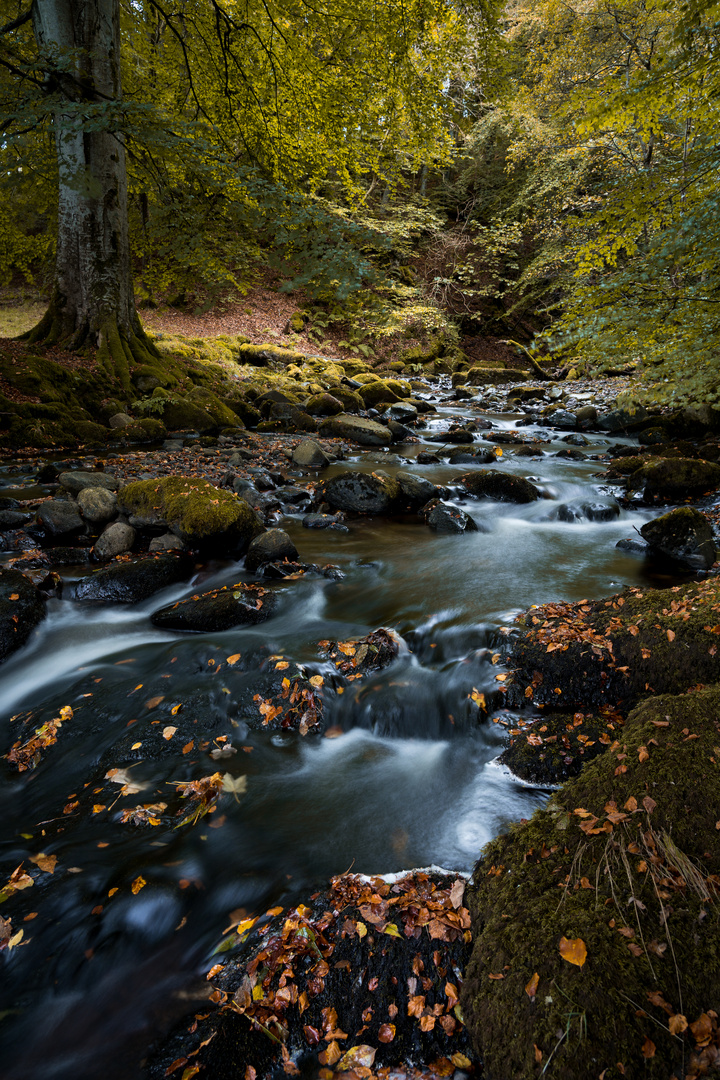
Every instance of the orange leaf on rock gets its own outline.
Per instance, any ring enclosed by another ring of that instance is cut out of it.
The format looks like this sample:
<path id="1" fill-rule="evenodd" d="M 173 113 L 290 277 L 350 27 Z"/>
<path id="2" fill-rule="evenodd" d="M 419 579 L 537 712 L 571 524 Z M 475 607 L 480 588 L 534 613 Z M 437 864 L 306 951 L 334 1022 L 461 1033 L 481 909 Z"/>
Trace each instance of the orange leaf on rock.
<path id="1" fill-rule="evenodd" d="M 338 1071 L 347 1071 L 357 1067 L 369 1068 L 373 1065 L 376 1053 L 375 1048 L 365 1044 L 360 1044 L 349 1049 L 338 1062 Z"/>
<path id="2" fill-rule="evenodd" d="M 686 1018 L 683 1014 L 677 1014 L 670 1016 L 668 1021 L 668 1025 L 671 1035 L 681 1035 L 688 1027 L 688 1022 Z"/>
<path id="3" fill-rule="evenodd" d="M 167 741 L 171 740 L 176 732 L 178 727 L 168 725 L 163 729 L 162 734 L 163 738 Z"/>
<path id="4" fill-rule="evenodd" d="M 712 1022 L 708 1014 L 702 1013 L 696 1022 L 689 1024 L 689 1026 L 698 1046 L 703 1047 L 709 1043 L 712 1033 Z"/>
<path id="5" fill-rule="evenodd" d="M 539 974 L 535 972 L 525 987 L 525 992 L 533 1001 L 537 992 L 539 981 Z"/>
<path id="6" fill-rule="evenodd" d="M 654 1043 L 646 1036 L 643 1043 L 642 1049 L 642 1053 L 645 1058 L 648 1059 L 654 1056 L 656 1052 L 656 1047 Z"/>
<path id="7" fill-rule="evenodd" d="M 560 954 L 564 960 L 579 967 L 583 966 L 587 957 L 587 949 L 584 941 L 580 938 L 572 939 L 568 939 L 563 936 L 560 940 L 559 948 Z"/>

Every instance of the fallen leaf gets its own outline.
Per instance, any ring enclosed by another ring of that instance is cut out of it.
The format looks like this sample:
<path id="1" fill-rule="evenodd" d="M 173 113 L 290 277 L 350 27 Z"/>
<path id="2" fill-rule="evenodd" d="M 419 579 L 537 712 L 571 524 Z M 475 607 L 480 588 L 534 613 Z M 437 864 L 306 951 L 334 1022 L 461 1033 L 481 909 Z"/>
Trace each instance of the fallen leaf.
<path id="1" fill-rule="evenodd" d="M 36 865 L 37 865 L 40 870 L 53 874 L 54 872 L 57 861 L 57 855 L 46 855 L 43 853 L 38 854 L 40 855 L 30 857 L 30 861 Z"/>
<path id="2" fill-rule="evenodd" d="M 532 1001 L 536 995 L 539 982 L 539 974 L 535 972 L 525 987 L 525 991 Z"/>
<path id="3" fill-rule="evenodd" d="M 656 1047 L 654 1043 L 646 1036 L 645 1037 L 642 1048 L 642 1053 L 645 1058 L 648 1059 L 654 1056 L 656 1052 Z"/>
<path id="4" fill-rule="evenodd" d="M 568 939 L 563 936 L 560 940 L 559 948 L 560 954 L 567 962 L 580 967 L 584 965 L 587 955 L 587 949 L 584 941 L 580 938 L 574 939 Z"/>
<path id="5" fill-rule="evenodd" d="M 389 1043 L 393 1041 L 395 1037 L 396 1031 L 395 1025 L 388 1023 L 380 1025 L 378 1035 L 379 1041 L 383 1043 Z"/>
<path id="6" fill-rule="evenodd" d="M 230 656 L 226 658 L 227 664 L 231 666 L 235 665 L 240 658 L 242 654 L 238 653 Z"/>
<path id="7" fill-rule="evenodd" d="M 135 896 L 145 886 L 146 880 L 140 875 L 131 883 L 131 891 Z"/>
<path id="8" fill-rule="evenodd" d="M 163 738 L 168 741 L 172 739 L 177 730 L 177 727 L 171 726 L 167 726 L 163 728 L 162 734 Z"/>
<path id="9" fill-rule="evenodd" d="M 672 1035 L 678 1035 L 683 1033 L 689 1026 L 686 1017 L 682 1014 L 671 1015 L 668 1021 L 669 1030 Z"/>
<path id="10" fill-rule="evenodd" d="M 158 706 L 164 699 L 165 695 L 160 695 L 150 699 L 145 703 L 145 707 L 149 710 L 151 710 Z"/>
<path id="11" fill-rule="evenodd" d="M 689 1025 L 691 1031 L 698 1046 L 702 1047 L 708 1044 L 712 1035 L 712 1022 L 710 1018 L 706 1013 L 702 1013 L 697 1021 Z"/>

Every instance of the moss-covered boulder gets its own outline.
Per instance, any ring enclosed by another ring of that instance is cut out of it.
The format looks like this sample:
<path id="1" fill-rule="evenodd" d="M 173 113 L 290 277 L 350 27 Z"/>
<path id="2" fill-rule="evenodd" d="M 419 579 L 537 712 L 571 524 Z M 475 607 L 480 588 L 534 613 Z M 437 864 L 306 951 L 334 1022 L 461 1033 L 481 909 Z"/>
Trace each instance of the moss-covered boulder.
<path id="1" fill-rule="evenodd" d="M 34 629 L 45 618 L 46 608 L 42 594 L 30 580 L 18 570 L 10 568 L 0 568 L 0 663 L 25 643 Z"/>
<path id="2" fill-rule="evenodd" d="M 518 616 L 519 632 L 510 645 L 510 660 L 515 666 L 508 688 L 509 703 L 533 702 L 568 709 L 598 707 L 604 704 L 619 705 L 624 709 L 648 694 L 679 693 L 693 686 L 717 680 L 720 639 L 720 579 L 710 578 L 702 582 L 664 590 L 630 588 L 605 600 L 547 604 Z"/>
<path id="3" fill-rule="evenodd" d="M 477 365 L 464 372 L 454 372 L 451 381 L 453 386 L 463 385 L 478 386 L 501 385 L 514 382 L 525 382 L 531 376 L 531 372 L 518 370 L 495 366 L 491 367 Z"/>
<path id="4" fill-rule="evenodd" d="M 547 712 L 534 721 L 512 731 L 509 745 L 497 759 L 516 776 L 530 784 L 557 785 L 579 774 L 583 767 L 606 750 L 620 733 L 624 722 L 622 715 L 606 705 L 597 710 L 571 713 Z"/>
<path id="5" fill-rule="evenodd" d="M 720 801 L 720 687 L 646 700 L 629 716 L 624 730 L 608 751 L 561 788 L 546 807 L 485 847 L 470 893 L 474 945 L 461 996 L 462 1015 L 492 1080 L 586 1080 L 593 1078 L 697 1076 L 705 1046 L 713 1052 L 705 1060 L 714 1060 L 718 1043 L 717 1008 L 720 997 L 720 831 L 716 826 Z"/>
<path id="6" fill-rule="evenodd" d="M 168 430 L 172 431 L 191 430 L 202 432 L 208 432 L 216 430 L 218 426 L 209 412 L 200 405 L 185 398 L 174 396 L 166 400 L 162 413 L 163 422 Z"/>
<path id="7" fill-rule="evenodd" d="M 343 401 L 333 394 L 326 392 L 311 396 L 306 405 L 306 411 L 312 416 L 331 416 L 339 414 L 343 412 L 345 408 Z"/>
<path id="8" fill-rule="evenodd" d="M 372 420 L 362 417 L 353 416 L 345 413 L 325 419 L 319 429 L 319 434 L 325 438 L 337 437 L 351 441 L 360 445 L 381 446 L 390 444 L 393 440 L 393 436 L 389 428 Z"/>
<path id="9" fill-rule="evenodd" d="M 720 465 L 701 459 L 668 457 L 650 459 L 632 474 L 627 486 L 635 490 L 644 490 L 645 500 L 678 501 L 687 498 L 694 498 L 720 487 Z"/>
<path id="10" fill-rule="evenodd" d="M 239 420 L 237 413 L 227 405 L 213 392 L 206 387 L 196 386 L 187 394 L 187 399 L 205 410 L 212 418 L 217 428 L 238 427 L 244 426 Z"/>
<path id="11" fill-rule="evenodd" d="M 375 406 L 382 403 L 393 403 L 409 397 L 412 393 L 409 383 L 394 379 L 376 380 L 365 383 L 358 391 L 366 407 Z"/>
<path id="12" fill-rule="evenodd" d="M 472 472 L 461 477 L 460 481 L 470 496 L 477 498 L 487 498 L 500 501 L 522 504 L 534 501 L 539 498 L 540 493 L 536 486 L 525 478 L 491 469 Z"/>
<path id="13" fill-rule="evenodd" d="M 242 553 L 263 529 L 253 511 L 244 500 L 201 479 L 178 476 L 171 476 L 160 479 L 134 482 L 122 488 L 118 494 L 118 509 L 129 516 L 135 527 L 166 527 L 191 547 L 200 547 L 218 552 Z"/>
<path id="14" fill-rule="evenodd" d="M 348 387 L 341 386 L 333 387 L 333 397 L 341 401 L 345 412 L 362 412 L 365 408 L 365 404 L 360 394 Z"/>
<path id="15" fill-rule="evenodd" d="M 682 565 L 694 569 L 710 569 L 716 560 L 716 546 L 711 526 L 707 518 L 699 511 L 691 507 L 679 507 L 643 525 L 640 531 L 642 536 L 653 550 Z"/>
<path id="16" fill-rule="evenodd" d="M 291 365 L 289 364 L 302 365 L 306 359 L 304 355 L 295 350 L 270 344 L 262 344 L 258 345 L 246 343 L 238 347 L 236 359 L 239 364 L 248 364 L 259 367 L 265 367 L 274 364 Z"/>
<path id="17" fill-rule="evenodd" d="M 400 498 L 400 485 L 394 478 L 378 473 L 364 473 L 356 471 L 344 471 L 332 477 L 321 485 L 318 490 L 318 497 L 329 504 L 333 509 L 350 511 L 363 514 L 387 513 Z"/>

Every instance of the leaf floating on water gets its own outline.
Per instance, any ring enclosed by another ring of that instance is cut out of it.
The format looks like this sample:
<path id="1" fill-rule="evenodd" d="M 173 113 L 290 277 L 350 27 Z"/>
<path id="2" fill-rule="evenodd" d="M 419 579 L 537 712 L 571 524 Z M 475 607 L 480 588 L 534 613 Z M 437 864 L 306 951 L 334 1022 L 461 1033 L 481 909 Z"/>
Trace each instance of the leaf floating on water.
<path id="1" fill-rule="evenodd" d="M 184 704 L 180 703 L 176 705 L 171 709 L 171 715 L 176 715 L 183 709 L 183 705 Z"/>
<path id="2" fill-rule="evenodd" d="M 171 740 L 174 735 L 177 731 L 177 727 L 169 725 L 164 728 L 162 734 L 163 738 L 168 741 Z"/>
<path id="3" fill-rule="evenodd" d="M 131 883 L 131 890 L 134 895 L 137 895 L 142 888 L 146 885 L 146 880 L 140 875 Z"/>
<path id="4" fill-rule="evenodd" d="M 568 939 L 563 936 L 560 940 L 559 951 L 563 959 L 570 963 L 579 967 L 583 966 L 587 957 L 587 949 L 584 941 L 580 938 L 572 939 Z"/>
<path id="5" fill-rule="evenodd" d="M 53 874 L 57 863 L 57 855 L 47 855 L 43 852 L 38 855 L 30 857 L 30 861 L 37 865 L 40 870 L 48 873 Z"/>
<path id="6" fill-rule="evenodd" d="M 130 774 L 129 769 L 112 768 L 106 772 L 105 778 L 111 780 L 111 782 L 121 785 L 121 795 L 125 795 L 136 794 L 148 787 L 147 783 L 140 782 L 134 779 Z"/>
<path id="7" fill-rule="evenodd" d="M 241 653 L 237 653 L 230 656 L 226 658 L 227 664 L 231 666 L 235 665 L 241 657 Z"/>
<path id="8" fill-rule="evenodd" d="M 164 694 L 150 699 L 145 703 L 145 707 L 149 710 L 156 708 L 165 698 Z"/>
<path id="9" fill-rule="evenodd" d="M 222 790 L 233 795 L 239 803 L 238 796 L 246 793 L 247 789 L 247 776 L 234 777 L 228 772 L 223 775 L 222 782 Z"/>

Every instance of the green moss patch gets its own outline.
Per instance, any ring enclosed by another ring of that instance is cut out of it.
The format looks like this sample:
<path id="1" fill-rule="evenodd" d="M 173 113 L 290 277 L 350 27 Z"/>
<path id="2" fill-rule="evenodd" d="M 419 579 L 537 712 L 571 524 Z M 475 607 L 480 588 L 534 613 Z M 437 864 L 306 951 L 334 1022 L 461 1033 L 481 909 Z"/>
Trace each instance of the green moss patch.
<path id="1" fill-rule="evenodd" d="M 576 1080 L 602 1076 L 685 1077 L 706 1044 L 717 1039 L 716 1007 L 720 998 L 720 831 L 716 827 L 720 797 L 720 686 L 688 694 L 648 699 L 632 712 L 618 741 L 557 793 L 547 807 L 484 849 L 470 897 L 474 945 L 461 998 L 464 1018 L 489 1075 L 496 1080 L 548 1077 Z"/>
<path id="2" fill-rule="evenodd" d="M 164 523 L 178 536 L 190 545 L 215 546 L 219 549 L 241 551 L 246 550 L 251 540 L 263 530 L 251 508 L 243 500 L 228 492 L 220 490 L 202 479 L 170 476 L 163 479 L 140 481 L 125 486 L 118 492 L 118 504 L 122 511 L 148 523 Z"/>

